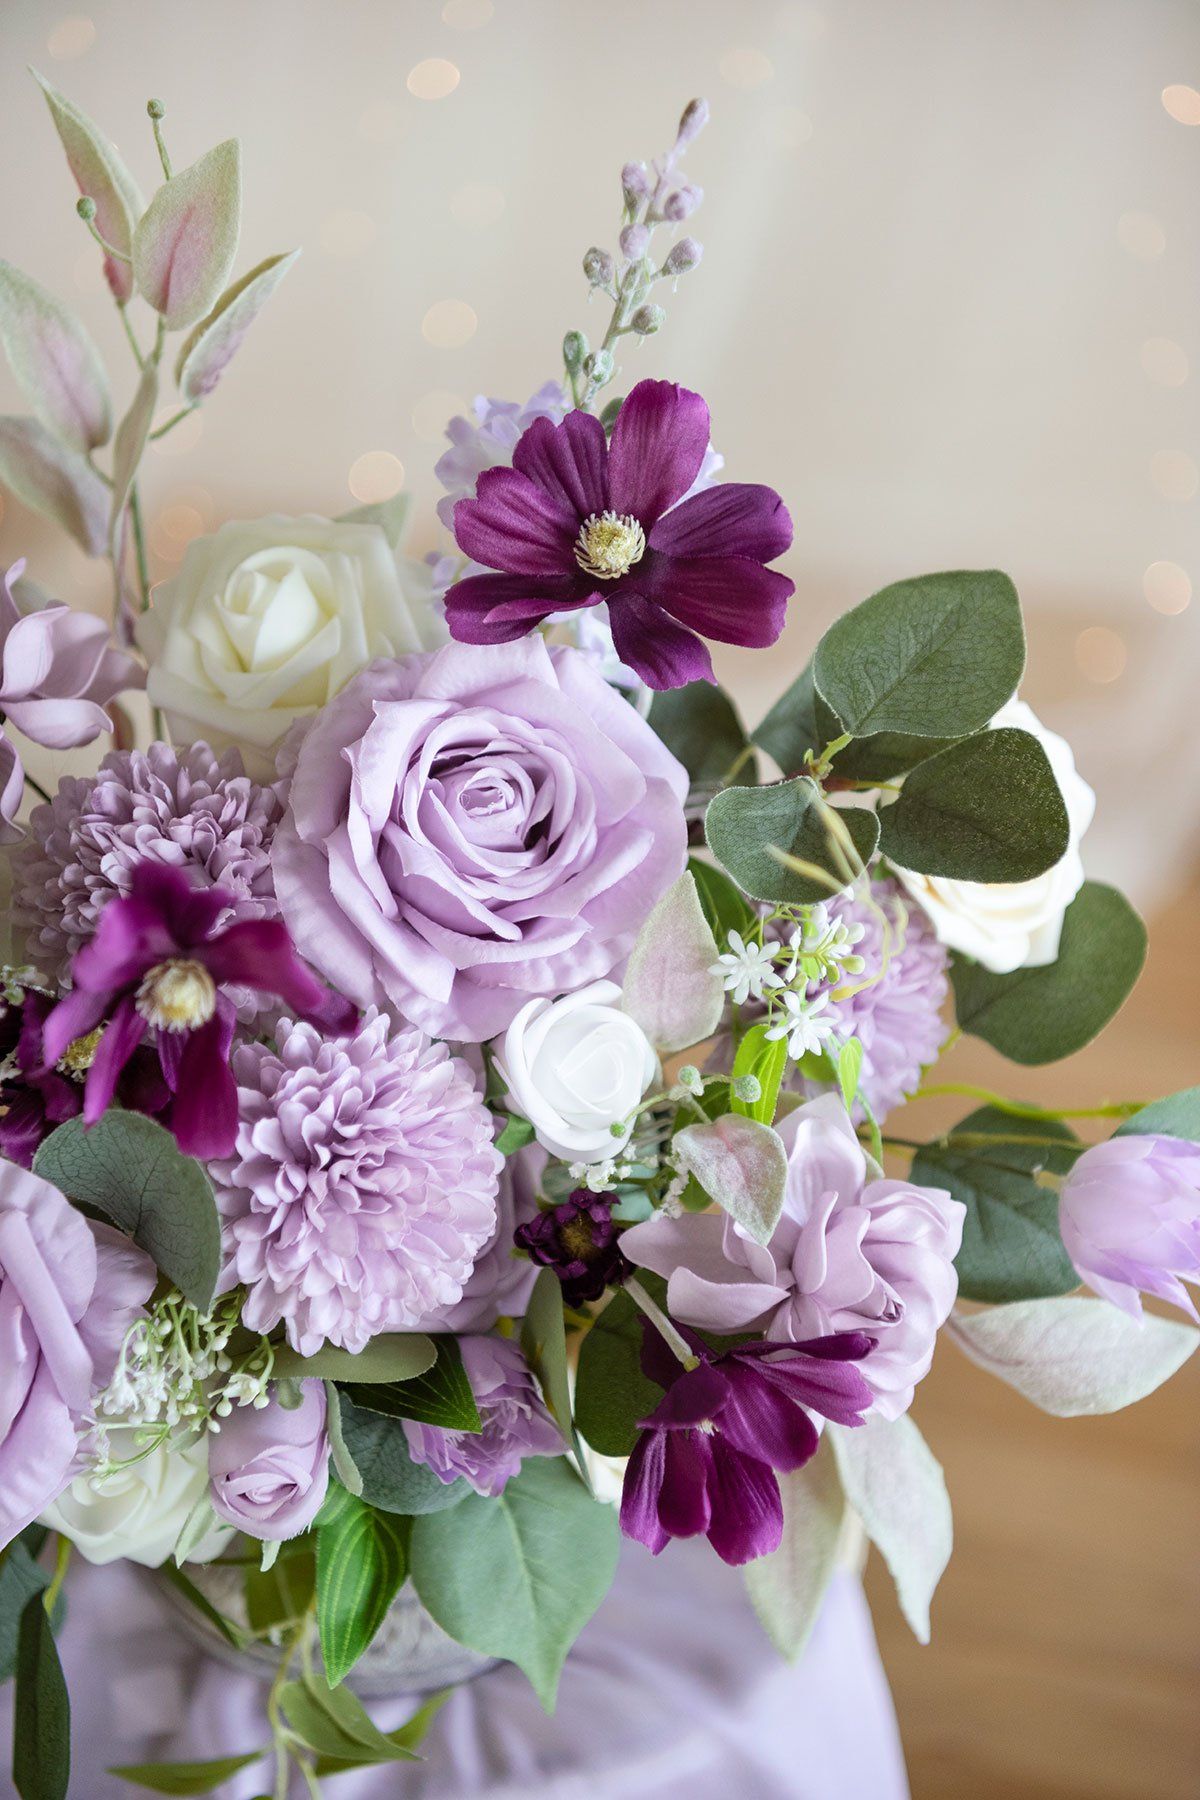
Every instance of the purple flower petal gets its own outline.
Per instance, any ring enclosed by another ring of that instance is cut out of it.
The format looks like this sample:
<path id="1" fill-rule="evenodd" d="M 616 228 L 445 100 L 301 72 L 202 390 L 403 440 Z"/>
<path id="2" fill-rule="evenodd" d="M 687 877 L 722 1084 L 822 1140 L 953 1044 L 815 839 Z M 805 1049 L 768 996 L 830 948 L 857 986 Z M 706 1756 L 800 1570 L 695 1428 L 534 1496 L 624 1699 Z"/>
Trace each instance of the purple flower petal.
<path id="1" fill-rule="evenodd" d="M 514 574 L 551 577 L 573 572 L 575 564 L 572 545 L 581 521 L 572 509 L 515 469 L 495 468 L 480 475 L 475 498 L 458 501 L 454 513 L 454 533 L 461 550 L 486 567 Z"/>
<path id="2" fill-rule="evenodd" d="M 715 681 L 710 655 L 704 644 L 690 631 L 678 624 L 656 603 L 633 591 L 623 589 L 609 603 L 609 615 L 614 644 L 620 660 L 632 668 L 647 686 L 659 691 L 684 686 L 696 680 Z"/>
<path id="3" fill-rule="evenodd" d="M 234 924 L 214 939 L 197 947 L 199 958 L 217 983 L 239 983 L 277 995 L 292 1012 L 341 1036 L 352 1029 L 358 1015 L 353 1003 L 326 987 L 298 958 L 285 925 L 276 920 L 245 920 Z"/>
<path id="4" fill-rule="evenodd" d="M 87 1125 L 95 1124 L 112 1101 L 120 1074 L 145 1035 L 146 1023 L 136 1009 L 134 998 L 130 995 L 119 1001 L 102 1034 L 87 1076 L 85 1087 L 84 1120 Z"/>
<path id="5" fill-rule="evenodd" d="M 716 1438 L 713 1447 L 713 1470 L 710 1482 L 711 1522 L 707 1538 L 725 1563 L 739 1566 L 778 1548 L 782 1538 L 783 1515 L 782 1500 L 775 1475 L 766 1463 L 742 1454 Z"/>
<path id="6" fill-rule="evenodd" d="M 665 1465 L 665 1432 L 647 1431 L 637 1441 L 626 1468 L 620 1512 L 620 1526 L 624 1535 L 640 1542 L 657 1556 L 671 1539 L 659 1522 L 658 1507 Z"/>
<path id="7" fill-rule="evenodd" d="M 92 1031 L 104 1016 L 108 1002 L 107 992 L 92 992 L 78 986 L 66 993 L 46 1019 L 42 1041 L 42 1061 L 35 1073 L 42 1074 L 58 1063 L 72 1042 Z"/>
<path id="8" fill-rule="evenodd" d="M 727 1385 L 724 1375 L 707 1363 L 702 1363 L 693 1370 L 681 1372 L 648 1418 L 638 1423 L 644 1428 L 662 1428 L 671 1429 L 690 1428 L 712 1420 L 719 1415 L 727 1397 Z"/>
<path id="9" fill-rule="evenodd" d="M 714 640 L 750 647 L 765 647 L 775 642 L 784 626 L 787 601 L 795 589 L 792 580 L 745 556 L 680 558 L 648 555 L 637 570 L 636 589 L 684 624 Z"/>
<path id="10" fill-rule="evenodd" d="M 479 644 L 510 642 L 526 635 L 551 614 L 585 605 L 588 599 L 580 594 L 576 578 L 567 576 L 538 580 L 525 576 L 486 574 L 465 578 L 448 589 L 445 599 L 446 617 L 452 636 L 460 642 Z"/>
<path id="11" fill-rule="evenodd" d="M 709 442 L 710 419 L 708 407 L 700 395 L 668 381 L 645 380 L 636 385 L 623 403 L 613 433 L 608 455 L 609 506 L 619 514 L 632 514 L 647 532 L 663 513 L 687 492 L 699 473 Z"/>
<path id="12" fill-rule="evenodd" d="M 512 467 L 529 478 L 572 512 L 578 522 L 609 507 L 607 473 L 607 445 L 603 426 L 595 416 L 575 409 L 557 426 L 545 417 L 535 420 L 525 432 L 513 452 Z"/>
<path id="13" fill-rule="evenodd" d="M 712 1440 L 699 1430 L 665 1431 L 663 1475 L 658 1502 L 658 1520 L 664 1531 L 671 1537 L 689 1537 L 707 1533 L 711 1520 L 709 1489 L 712 1479 L 713 1457 Z"/>
<path id="14" fill-rule="evenodd" d="M 762 1377 L 760 1369 L 748 1364 L 739 1365 L 735 1355 L 725 1367 L 729 1394 L 720 1416 L 720 1434 L 733 1447 L 770 1464 L 775 1470 L 792 1471 L 804 1465 L 817 1450 L 819 1442 L 818 1431 L 801 1405 Z"/>
<path id="15" fill-rule="evenodd" d="M 648 542 L 654 550 L 680 558 L 743 556 L 766 563 L 783 554 L 791 545 L 793 534 L 791 518 L 777 492 L 759 484 L 719 483 L 684 500 L 661 517 L 648 535 Z"/>
<path id="16" fill-rule="evenodd" d="M 178 944 L 165 921 L 163 911 L 140 894 L 110 900 L 102 911 L 94 937 L 78 952 L 71 967 L 75 987 L 99 995 L 110 995 L 138 980 L 157 963 L 178 954 Z"/>
<path id="17" fill-rule="evenodd" d="M 179 1064 L 170 1126 L 183 1153 L 205 1160 L 230 1155 L 237 1138 L 238 1108 L 237 1087 L 228 1061 L 233 1015 L 220 1008 L 204 1026 L 187 1034 Z"/>

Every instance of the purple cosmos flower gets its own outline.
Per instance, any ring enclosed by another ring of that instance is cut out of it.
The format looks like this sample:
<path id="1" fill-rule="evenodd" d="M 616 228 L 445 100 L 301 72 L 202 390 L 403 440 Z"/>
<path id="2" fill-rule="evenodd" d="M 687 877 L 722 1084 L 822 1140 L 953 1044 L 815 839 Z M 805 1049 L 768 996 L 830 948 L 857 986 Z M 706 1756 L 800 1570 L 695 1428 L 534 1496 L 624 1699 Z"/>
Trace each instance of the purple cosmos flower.
<path id="1" fill-rule="evenodd" d="M 648 686 L 662 690 L 713 677 L 710 657 L 697 632 L 719 641 L 762 647 L 778 639 L 793 582 L 764 565 L 788 549 L 793 535 L 789 515 L 773 489 L 748 484 L 722 484 L 683 500 L 700 471 L 709 443 L 709 411 L 701 396 L 666 381 L 642 381 L 626 397 L 609 443 L 596 417 L 576 409 L 557 426 L 545 417 L 534 421 L 514 449 L 511 468 L 494 468 L 479 475 L 475 497 L 459 501 L 454 510 L 455 536 L 463 552 L 495 573 L 469 576 L 448 590 L 445 610 L 452 635 L 461 641 L 491 645 L 521 637 L 555 614 L 606 601 L 616 652 Z"/>
<path id="2" fill-rule="evenodd" d="M 171 1127 L 183 1151 L 199 1157 L 227 1155 L 233 1148 L 237 1124 L 237 1090 L 228 1062 L 235 1021 L 234 1005 L 223 989 L 225 983 L 243 984 L 276 995 L 290 1008 L 337 1034 L 350 1030 L 356 1016 L 353 1005 L 324 987 L 297 958 L 284 925 L 274 920 L 242 920 L 217 933 L 214 924 L 233 899 L 221 888 L 196 889 L 182 872 L 147 860 L 134 869 L 129 895 L 108 902 L 94 936 L 73 959 L 74 986 L 51 1012 L 43 1031 L 43 1069 L 52 1068 L 75 1041 L 104 1026 L 84 1084 L 84 1119 L 94 1124 L 112 1101 L 120 1075 L 147 1034 L 153 1031 L 164 1078 L 173 1095 Z"/>
<path id="3" fill-rule="evenodd" d="M 1060 1190 L 1060 1226 L 1064 1245 L 1081 1277 L 1095 1292 L 1137 1319 L 1143 1314 L 1138 1290 L 1177 1305 L 1196 1320 L 1199 1315 L 1182 1282 L 1200 1283 L 1200 1145 L 1170 1137 L 1130 1133 L 1089 1148 L 1076 1161 Z"/>
<path id="4" fill-rule="evenodd" d="M 517 1344 L 498 1337 L 471 1336 L 460 1339 L 461 1358 L 483 1423 L 481 1432 L 454 1431 L 406 1420 L 404 1426 L 412 1459 L 429 1467 L 446 1485 L 463 1476 L 479 1494 L 497 1496 L 520 1468 L 525 1456 L 559 1456 L 566 1450 L 562 1435 L 543 1404 L 536 1382 Z"/>
<path id="5" fill-rule="evenodd" d="M 658 1555 L 672 1538 L 704 1534 L 725 1563 L 740 1565 L 777 1549 L 781 1540 L 784 1509 L 775 1472 L 792 1472 L 805 1464 L 818 1448 L 819 1434 L 810 1410 L 843 1425 L 859 1426 L 872 1402 L 872 1392 L 854 1362 L 867 1356 L 874 1340 L 860 1332 L 846 1332 L 789 1346 L 759 1341 L 718 1356 L 692 1333 L 685 1333 L 700 1359 L 697 1367 L 684 1371 L 649 1325 L 644 1325 L 642 1362 L 648 1376 L 668 1391 L 645 1421 L 626 1470 L 620 1517 L 622 1531 Z"/>
<path id="6" fill-rule="evenodd" d="M 601 1297 L 607 1286 L 619 1284 L 631 1271 L 631 1266 L 622 1253 L 612 1211 L 617 1197 L 608 1193 L 598 1194 L 582 1188 L 574 1190 L 565 1202 L 544 1211 L 516 1230 L 514 1241 L 539 1265 L 552 1267 L 561 1282 L 564 1302 L 572 1306 Z"/>

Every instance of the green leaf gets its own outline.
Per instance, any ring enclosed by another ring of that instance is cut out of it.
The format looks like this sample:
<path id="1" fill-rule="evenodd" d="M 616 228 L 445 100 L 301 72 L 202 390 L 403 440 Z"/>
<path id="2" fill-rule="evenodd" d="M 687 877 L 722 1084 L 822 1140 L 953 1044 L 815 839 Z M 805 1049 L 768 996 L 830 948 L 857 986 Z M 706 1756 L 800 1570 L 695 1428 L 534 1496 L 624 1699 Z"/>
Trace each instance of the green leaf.
<path id="1" fill-rule="evenodd" d="M 637 1440 L 639 1420 L 649 1415 L 662 1399 L 662 1389 L 644 1374 L 641 1367 L 642 1315 L 627 1293 L 617 1292 L 588 1331 L 580 1348 L 576 1382 L 575 1421 L 584 1438 L 599 1454 L 616 1457 L 629 1456 Z"/>
<path id="2" fill-rule="evenodd" d="M 108 441 L 112 427 L 111 401 L 103 363 L 89 334 L 75 316 L 39 284 L 5 261 L 0 261 L 0 333 L 15 379 L 43 424 L 75 451 L 85 453 Z"/>
<path id="3" fill-rule="evenodd" d="M 233 284 L 222 295 L 211 312 L 197 324 L 183 344 L 176 363 L 176 383 L 183 398 L 195 406 L 215 388 L 249 328 L 301 252 L 297 250 L 267 258 Z"/>
<path id="4" fill-rule="evenodd" d="M 747 737 L 732 700 L 721 688 L 703 680 L 675 689 L 656 692 L 649 713 L 649 725 L 687 770 L 693 787 L 717 787 L 727 778 L 747 748 Z M 754 780 L 757 775 L 753 755 L 740 764 L 739 773 Z"/>
<path id="5" fill-rule="evenodd" d="M 1152 1103 L 1121 1123 L 1117 1128 L 1115 1135 L 1132 1135 L 1155 1134 L 1179 1138 L 1193 1142 L 1200 1142 L 1200 1087 L 1192 1087 L 1178 1092 Z"/>
<path id="6" fill-rule="evenodd" d="M 471 1490 L 465 1480 L 460 1478 L 446 1485 L 427 1466 L 412 1461 L 402 1420 L 355 1405 L 343 1392 L 341 1396 L 341 1423 L 343 1436 L 362 1480 L 362 1498 L 374 1507 L 393 1513 L 412 1515 L 456 1506 Z"/>
<path id="7" fill-rule="evenodd" d="M 861 1040 L 857 1038 L 850 1038 L 843 1043 L 838 1053 L 837 1064 L 838 1082 L 844 1105 L 848 1113 L 852 1111 L 857 1096 L 864 1052 Z"/>
<path id="8" fill-rule="evenodd" d="M 306 1536 L 283 1545 L 274 1563 L 267 1570 L 253 1564 L 244 1571 L 243 1586 L 249 1624 L 254 1633 L 266 1633 L 282 1625 L 293 1625 L 304 1617 L 316 1590 L 316 1556 L 312 1539 Z"/>
<path id="9" fill-rule="evenodd" d="M 847 731 L 858 737 L 887 731 L 911 735 L 956 737 L 981 729 L 1015 692 L 1024 669 L 1025 643 L 1018 599 L 1011 580 L 998 571 L 956 571 L 922 577 L 889 586 L 841 617 L 823 636 L 814 656 L 815 686 Z"/>
<path id="10" fill-rule="evenodd" d="M 764 1021 L 750 1027 L 738 1047 L 732 1070 L 733 1081 L 749 1075 L 757 1077 L 762 1090 L 759 1100 L 752 1102 L 739 1100 L 735 1093 L 730 1102 L 734 1112 L 768 1125 L 773 1123 L 780 1087 L 787 1060 L 786 1039 L 767 1040 L 768 1024 Z"/>
<path id="11" fill-rule="evenodd" d="M 864 808 L 832 809 L 815 782 L 806 776 L 759 788 L 730 787 L 717 794 L 707 809 L 705 828 L 709 848 L 747 894 L 757 899 L 790 904 L 809 904 L 825 898 L 848 885 L 873 853 L 879 838 L 879 822 L 874 812 Z M 778 851 L 811 865 L 829 877 L 822 880 L 788 867 L 774 852 Z M 848 832 L 853 846 L 843 843 L 843 832 Z"/>
<path id="12" fill-rule="evenodd" d="M 293 1731 L 310 1750 L 350 1767 L 386 1762 L 414 1760 L 414 1753 L 402 1740 L 401 1732 L 390 1738 L 377 1729 L 355 1696 L 344 1686 L 332 1688 L 316 1674 L 284 1685 L 280 1695 L 280 1705 Z"/>
<path id="13" fill-rule="evenodd" d="M 389 1745 L 396 1751 L 415 1753 L 420 1747 L 438 1713 L 450 1697 L 453 1689 L 446 1689 L 431 1696 L 406 1723 L 393 1732 L 383 1734 Z M 319 1778 L 365 1765 L 367 1759 L 362 1756 L 340 1758 L 325 1754 L 318 1757 L 314 1771 Z M 381 1757 L 373 1759 L 379 1761 L 395 1760 L 390 1756 Z"/>
<path id="14" fill-rule="evenodd" d="M 415 1519 L 411 1550 L 413 1582 L 425 1607 L 448 1634 L 471 1649 L 517 1663 L 528 1676 L 545 1710 L 553 1709 L 561 1669 L 572 1644 L 609 1589 L 616 1567 L 620 1535 L 614 1508 L 591 1500 L 563 1459 L 530 1458 L 494 1499 L 473 1494 L 454 1510 Z"/>
<path id="15" fill-rule="evenodd" d="M 317 1534 L 317 1620 L 326 1677 L 330 1687 L 337 1687 L 372 1642 L 406 1576 L 408 1524 L 338 1489 L 334 1506 L 323 1511 Z"/>
<path id="16" fill-rule="evenodd" d="M 516 1114 L 510 1113 L 502 1130 L 496 1140 L 496 1149 L 506 1157 L 515 1153 L 533 1141 L 535 1134 L 534 1126 L 528 1119 Z"/>
<path id="17" fill-rule="evenodd" d="M 175 1796 L 191 1796 L 207 1794 L 251 1764 L 264 1758 L 269 1753 L 262 1749 L 243 1754 L 226 1756 L 208 1761 L 122 1765 L 110 1768 L 107 1773 L 158 1793 Z"/>
<path id="18" fill-rule="evenodd" d="M 701 909 L 720 949 L 726 948 L 729 930 L 735 930 L 744 936 L 755 916 L 745 896 L 723 871 L 690 856 L 687 867 L 695 882 Z"/>
<path id="19" fill-rule="evenodd" d="M 540 1382 L 546 1404 L 572 1450 L 581 1476 L 590 1490 L 585 1461 L 572 1418 L 566 1337 L 561 1284 L 554 1269 L 544 1267 L 538 1275 L 527 1304 L 521 1330 L 521 1346 L 527 1361 Z"/>
<path id="20" fill-rule="evenodd" d="M 19 1624 L 14 1712 L 12 1780 L 22 1800 L 67 1800 L 70 1771 L 70 1708 L 66 1684 L 40 1591 L 28 1599 Z"/>
<path id="21" fill-rule="evenodd" d="M 98 1209 L 148 1253 L 161 1271 L 202 1314 L 210 1310 L 220 1266 L 220 1223 L 211 1185 L 200 1163 L 181 1154 L 170 1132 L 142 1114 L 110 1109 L 93 1127 L 85 1127 L 81 1116 L 67 1121 L 47 1137 L 35 1155 L 34 1171 L 77 1201 Z"/>
<path id="22" fill-rule="evenodd" d="M 20 1622 L 27 1604 L 35 1595 L 43 1592 L 50 1585 L 51 1575 L 37 1563 L 27 1547 L 18 1538 L 9 1545 L 0 1564 L 0 1681 L 7 1681 L 16 1671 Z"/>
<path id="23" fill-rule="evenodd" d="M 748 1564 L 743 1572 L 748 1594 L 765 1631 L 778 1651 L 794 1662 L 807 1645 L 832 1575 L 845 1514 L 845 1500 L 833 1450 L 826 1442 L 804 1467 L 778 1477 L 783 1507 L 783 1535 L 778 1549 Z"/>
<path id="24" fill-rule="evenodd" d="M 1008 1138 L 1025 1135 L 1060 1139 L 1062 1148 L 1001 1142 L 980 1147 L 927 1145 L 912 1160 L 911 1179 L 920 1185 L 944 1188 L 967 1207 L 961 1250 L 955 1260 L 962 1298 L 993 1303 L 1067 1293 L 1079 1286 L 1079 1277 L 1065 1250 L 1059 1231 L 1057 1192 L 1036 1182 L 1035 1174 L 1043 1168 L 1062 1175 L 1073 1166 L 1078 1140 L 1067 1126 L 1051 1121 L 1028 1121 L 986 1106 L 967 1116 L 950 1133 Z"/>
<path id="25" fill-rule="evenodd" d="M 449 1335 L 436 1338 L 436 1361 L 423 1373 L 405 1381 L 364 1385 L 348 1382 L 342 1389 L 353 1404 L 393 1417 L 424 1423 L 450 1430 L 480 1432 L 482 1424 L 472 1390 L 464 1368 L 457 1340 Z"/>
<path id="26" fill-rule="evenodd" d="M 1065 913 L 1058 959 L 1047 966 L 998 975 L 956 954 L 951 969 L 959 1028 L 983 1039 L 1013 1061 L 1030 1067 L 1071 1055 L 1094 1038 L 1120 1008 L 1139 976 L 1146 954 L 1146 927 L 1119 891 L 1098 882 L 1086 882 Z"/>
<path id="27" fill-rule="evenodd" d="M 906 779 L 897 802 L 882 812 L 881 851 L 895 863 L 926 874 L 987 883 L 1023 882 L 1054 866 L 1068 849 L 1070 832 L 1066 808 L 1044 748 L 1030 732 L 1006 726 L 968 737 L 919 765 Z"/>
<path id="28" fill-rule="evenodd" d="M 157 1576 L 169 1582 L 206 1620 L 233 1649 L 243 1650 L 247 1643 L 246 1634 L 215 1607 L 208 1598 L 173 1560 L 169 1559 L 157 1572 Z"/>
<path id="29" fill-rule="evenodd" d="M 424 1373 L 435 1361 L 436 1347 L 432 1338 L 423 1334 L 384 1333 L 370 1340 L 360 1352 L 354 1352 L 327 1345 L 310 1357 L 301 1356 L 289 1346 L 283 1346 L 275 1352 L 274 1373 L 280 1377 L 310 1377 L 363 1384 L 403 1381 Z"/>
<path id="30" fill-rule="evenodd" d="M 703 910 L 693 876 L 687 869 L 657 901 L 641 928 L 629 956 L 622 986 L 621 1004 L 660 1054 L 665 1056 L 705 1041 L 718 1029 L 724 1007 L 724 984 L 717 963 L 718 947 Z"/>
<path id="31" fill-rule="evenodd" d="M 812 660 L 750 735 L 774 759 L 785 776 L 798 774 L 804 767 L 806 755 L 819 753 L 825 745 L 844 733 L 841 722 L 816 691 Z"/>
<path id="32" fill-rule="evenodd" d="M 373 525 L 382 530 L 391 548 L 395 550 L 401 541 L 411 505 L 411 496 L 406 493 L 397 493 L 386 500 L 368 503 L 337 516 L 336 522 Z"/>
<path id="33" fill-rule="evenodd" d="M 882 732 L 851 740 L 832 760 L 833 775 L 859 781 L 889 781 L 910 771 L 923 762 L 960 741 L 959 737 L 930 737 L 891 732 Z"/>
<path id="34" fill-rule="evenodd" d="M 787 1153 L 780 1137 L 767 1123 L 732 1112 L 710 1123 L 689 1125 L 675 1135 L 673 1150 L 678 1169 L 695 1177 L 699 1184 L 753 1241 L 764 1246 L 770 1241 L 782 1211 L 788 1168 Z"/>

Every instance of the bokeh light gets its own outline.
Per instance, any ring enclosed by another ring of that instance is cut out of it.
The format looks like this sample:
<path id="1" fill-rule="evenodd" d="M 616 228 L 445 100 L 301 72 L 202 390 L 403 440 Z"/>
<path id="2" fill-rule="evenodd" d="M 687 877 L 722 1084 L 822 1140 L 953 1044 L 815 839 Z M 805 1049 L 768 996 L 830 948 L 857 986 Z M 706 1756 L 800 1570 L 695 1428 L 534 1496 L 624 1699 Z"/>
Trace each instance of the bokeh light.
<path id="1" fill-rule="evenodd" d="M 369 451 L 358 457 L 349 469 L 348 484 L 351 494 L 362 504 L 380 503 L 394 497 L 402 488 L 405 477 L 404 464 L 389 451 Z"/>
<path id="2" fill-rule="evenodd" d="M 1089 627 L 1080 633 L 1075 642 L 1075 657 L 1078 667 L 1088 680 L 1101 684 L 1111 683 L 1120 678 L 1126 666 L 1127 654 L 1125 643 L 1117 632 L 1108 627 Z"/>
<path id="3" fill-rule="evenodd" d="M 431 58 L 417 64 L 409 72 L 406 83 L 409 92 L 419 99 L 433 101 L 445 98 L 457 88 L 460 80 L 460 71 L 452 62 L 438 58 Z"/>

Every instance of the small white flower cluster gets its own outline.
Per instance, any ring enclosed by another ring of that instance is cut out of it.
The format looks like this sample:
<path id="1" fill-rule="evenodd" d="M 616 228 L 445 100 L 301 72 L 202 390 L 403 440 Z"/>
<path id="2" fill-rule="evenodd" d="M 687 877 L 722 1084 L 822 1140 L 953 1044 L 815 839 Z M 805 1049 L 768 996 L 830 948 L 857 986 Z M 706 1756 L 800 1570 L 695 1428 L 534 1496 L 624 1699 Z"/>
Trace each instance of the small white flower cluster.
<path id="1" fill-rule="evenodd" d="M 832 1021 L 820 1018 L 829 1000 L 829 988 L 846 976 L 862 973 L 865 961 L 853 950 L 864 934 L 865 926 L 832 918 L 824 902 L 800 909 L 786 943 L 769 937 L 747 943 L 737 930 L 728 931 L 728 948 L 709 971 L 720 976 L 735 1006 L 752 1000 L 767 1004 L 771 1015 L 765 1035 L 771 1041 L 786 1040 L 788 1055 L 793 1061 L 822 1050 L 835 1029 Z M 810 997 L 809 987 L 826 983 L 825 990 Z"/>
<path id="2" fill-rule="evenodd" d="M 167 1429 L 205 1425 L 214 1432 L 235 1407 L 249 1405 L 261 1410 L 267 1405 L 275 1352 L 263 1339 L 245 1361 L 237 1365 L 227 1349 L 238 1320 L 238 1302 L 232 1296 L 206 1317 L 176 1295 L 162 1300 L 131 1327 L 124 1340 L 113 1377 L 96 1402 L 97 1424 L 102 1433 L 106 1416 L 127 1425 Z"/>
<path id="3" fill-rule="evenodd" d="M 578 1183 L 594 1193 L 607 1192 L 618 1182 L 628 1179 L 634 1172 L 634 1164 L 609 1157 L 599 1161 L 588 1163 L 574 1163 L 569 1166 L 569 1175 Z"/>

